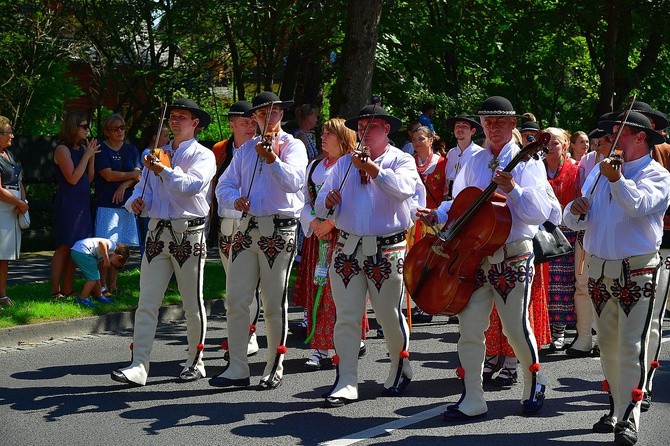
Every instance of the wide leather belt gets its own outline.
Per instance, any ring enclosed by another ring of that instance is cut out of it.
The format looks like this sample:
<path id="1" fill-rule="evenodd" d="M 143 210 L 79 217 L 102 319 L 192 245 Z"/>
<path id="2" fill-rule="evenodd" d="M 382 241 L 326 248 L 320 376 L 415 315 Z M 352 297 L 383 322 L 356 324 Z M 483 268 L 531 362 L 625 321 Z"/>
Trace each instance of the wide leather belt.
<path id="1" fill-rule="evenodd" d="M 281 228 L 289 227 L 297 225 L 299 219 L 295 218 L 279 218 L 275 217 L 273 220 L 274 227 L 278 229 Z M 250 229 L 258 228 L 258 223 L 255 217 L 251 217 L 248 224 L 247 228 Z"/>
<path id="2" fill-rule="evenodd" d="M 203 217 L 199 217 L 201 218 L 194 218 L 196 219 L 189 220 L 186 222 L 188 227 L 199 226 L 204 225 L 207 218 Z M 160 227 L 160 226 L 165 227 L 171 228 L 172 226 L 172 222 L 168 220 L 159 220 L 157 226 Z"/>
<path id="3" fill-rule="evenodd" d="M 13 190 L 20 190 L 19 186 L 11 185 L 3 185 L 2 187 L 6 189 Z"/>
<path id="4" fill-rule="evenodd" d="M 381 246 L 385 246 L 397 244 L 405 240 L 406 236 L 406 231 L 402 231 L 388 236 L 380 236 L 376 237 L 377 245 Z M 345 240 L 349 238 L 350 234 L 344 231 L 340 230 L 339 233 L 341 237 Z"/>

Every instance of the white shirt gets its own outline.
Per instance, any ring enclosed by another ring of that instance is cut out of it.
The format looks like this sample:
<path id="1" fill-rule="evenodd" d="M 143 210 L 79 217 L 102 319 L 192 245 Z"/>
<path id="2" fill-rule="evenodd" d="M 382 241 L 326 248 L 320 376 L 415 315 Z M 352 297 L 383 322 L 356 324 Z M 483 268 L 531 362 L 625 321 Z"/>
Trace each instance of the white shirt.
<path id="1" fill-rule="evenodd" d="M 551 187 L 548 183 L 544 165 L 541 161 L 532 159 L 518 163 L 511 173 L 516 184 L 513 190 L 508 195 L 497 188 L 497 192 L 507 197 L 506 203 L 511 212 L 512 222 L 511 231 L 505 243 L 532 239 L 537 231 L 539 225 L 548 220 L 551 214 L 552 205 L 546 191 Z M 458 199 L 458 193 L 466 187 L 474 186 L 483 190 L 490 185 L 495 169 L 489 168 L 494 158 L 489 148 L 476 152 L 464 166 L 454 181 L 453 190 L 454 198 Z M 499 164 L 497 169 L 504 169 L 519 151 L 519 146 L 511 140 L 502 149 L 498 157 Z M 436 211 L 439 224 L 447 223 L 447 214 L 454 200 L 442 202 Z"/>
<path id="2" fill-rule="evenodd" d="M 325 206 L 325 198 L 330 190 L 338 189 L 351 162 L 351 155 L 346 155 L 340 158 L 322 186 L 317 198 L 315 208 L 318 217 L 332 219 L 338 229 L 360 236 L 378 236 L 389 235 L 409 229 L 412 225 L 417 206 L 425 206 L 425 189 L 418 175 L 414 158 L 395 147 L 388 145 L 384 153 L 373 160 L 380 168 L 378 176 L 374 179 L 370 178 L 368 184 L 361 184 L 358 170 L 352 167 L 341 191 L 342 202 L 334 208 L 333 214 L 328 216 L 329 211 Z"/>
<path id="3" fill-rule="evenodd" d="M 595 150 L 587 153 L 582 157 L 578 163 L 578 175 L 577 180 L 580 189 L 583 186 L 586 179 L 595 166 L 606 157 Z"/>
<path id="4" fill-rule="evenodd" d="M 104 238 L 94 237 L 92 238 L 88 238 L 77 241 L 71 248 L 73 250 L 87 255 L 91 255 L 95 257 L 99 260 L 102 260 L 102 253 L 100 252 L 99 243 L 101 242 L 108 246 L 108 254 L 113 252 L 116 248 L 116 243 L 111 240 Z"/>
<path id="5" fill-rule="evenodd" d="M 485 149 L 471 141 L 471 143 L 463 151 L 457 146 L 449 150 L 447 154 L 446 175 L 446 179 L 449 181 L 454 181 L 459 172 L 473 155 Z"/>
<path id="6" fill-rule="evenodd" d="M 602 175 L 592 196 L 590 192 L 599 174 L 599 169 L 593 169 L 587 178 L 582 190 L 582 195 L 590 201 L 590 208 L 583 221 L 578 221 L 580 215 L 573 215 L 570 211 L 572 203 L 566 206 L 563 214 L 564 224 L 575 230 L 585 229 L 584 250 L 605 260 L 616 260 L 638 255 L 648 254 L 658 251 L 663 233 L 663 216 L 670 202 L 670 173 L 648 155 L 639 159 L 624 163 L 622 167 L 622 178 L 614 182 L 609 181 Z"/>
<path id="7" fill-rule="evenodd" d="M 242 212 L 234 209 L 235 208 L 229 208 L 221 206 L 221 202 L 218 202 L 218 208 L 217 210 L 218 214 L 221 218 L 225 218 L 240 219 L 242 216 Z M 232 145 L 233 159 L 239 152 L 239 147 L 235 147 L 233 138 L 231 138 L 230 142 Z M 215 192 L 218 190 L 218 186 Z"/>
<path id="8" fill-rule="evenodd" d="M 312 168 L 311 162 L 306 171 L 304 184 L 302 189 L 305 202 L 300 214 L 300 219 L 301 227 L 306 237 L 310 237 L 313 233 L 310 223 L 317 217 L 314 207 L 312 206 L 311 199 L 308 189 L 309 172 Z M 321 189 L 326 179 L 336 164 L 326 167 L 324 164 L 324 160 L 316 160 L 312 162 L 318 163 L 314 169 L 312 175 L 312 180 L 314 183 L 317 194 Z"/>
<path id="9" fill-rule="evenodd" d="M 304 203 L 302 188 L 305 176 L 305 171 L 308 161 L 306 149 L 302 142 L 282 130 L 275 135 L 279 153 L 275 161 L 271 164 L 267 164 L 263 159 L 259 159 L 255 149 L 256 144 L 262 140 L 260 136 L 251 139 L 243 144 L 229 166 L 220 178 L 215 191 L 219 204 L 219 208 L 234 208 L 234 201 L 241 197 L 249 194 L 250 206 L 249 214 L 256 217 L 278 215 L 289 218 L 298 217 Z M 249 187 L 252 177 L 254 178 L 251 191 Z"/>
<path id="10" fill-rule="evenodd" d="M 208 216 L 210 206 L 208 198 L 210 194 L 211 181 L 216 171 L 216 162 L 213 152 L 193 139 L 181 142 L 173 153 L 171 161 L 172 167 L 165 167 L 158 176 L 146 169 L 134 189 L 132 194 L 125 204 L 126 209 L 132 213 L 131 204 L 135 199 L 141 197 L 145 182 L 147 183 L 143 198 L 145 205 L 141 215 L 166 220 L 185 218 L 190 219 Z M 171 151 L 173 141 L 164 150 Z"/>

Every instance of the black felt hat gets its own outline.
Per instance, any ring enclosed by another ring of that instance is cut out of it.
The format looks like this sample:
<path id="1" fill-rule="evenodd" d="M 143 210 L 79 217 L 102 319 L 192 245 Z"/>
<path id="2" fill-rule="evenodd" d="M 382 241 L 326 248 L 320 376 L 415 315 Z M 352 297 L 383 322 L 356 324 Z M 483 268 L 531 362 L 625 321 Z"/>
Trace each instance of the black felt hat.
<path id="1" fill-rule="evenodd" d="M 194 114 L 199 120 L 198 127 L 203 128 L 208 126 L 211 122 L 211 117 L 209 113 L 199 107 L 193 100 L 186 98 L 181 98 L 176 100 L 171 104 L 167 106 L 166 111 L 168 116 L 171 111 L 176 109 L 181 110 L 186 110 Z"/>
<path id="2" fill-rule="evenodd" d="M 599 128 L 597 128 L 588 133 L 588 138 L 591 139 L 598 139 L 603 137 L 607 135 L 607 133 L 603 130 Z"/>
<path id="3" fill-rule="evenodd" d="M 463 114 L 456 115 L 458 116 L 451 117 L 446 120 L 446 127 L 453 131 L 455 124 L 459 121 L 465 122 L 470 124 L 471 128 L 475 128 L 477 133 L 482 133 L 483 129 L 480 123 L 473 117 L 469 115 Z"/>
<path id="4" fill-rule="evenodd" d="M 663 113 L 659 111 L 654 109 L 648 104 L 644 102 L 637 100 L 633 102 L 633 106 L 631 110 L 641 113 L 651 120 L 654 124 L 655 129 L 662 130 L 668 127 L 669 123 L 667 116 Z"/>
<path id="5" fill-rule="evenodd" d="M 628 116 L 625 125 L 630 127 L 639 131 L 643 131 L 650 137 L 652 146 L 666 142 L 661 134 L 652 129 L 651 120 L 643 114 L 638 112 L 631 111 Z M 612 133 L 614 125 L 619 125 L 623 124 L 626 113 L 620 113 L 615 120 L 607 121 L 603 122 L 603 128 L 605 132 Z"/>
<path id="6" fill-rule="evenodd" d="M 518 117 L 510 101 L 502 96 L 493 96 L 486 99 L 482 104 L 480 109 L 477 113 L 478 116 L 483 117 L 490 116 L 513 117 Z"/>
<path id="7" fill-rule="evenodd" d="M 520 132 L 531 131 L 536 131 L 536 132 L 540 131 L 540 126 L 536 123 L 538 122 L 531 121 L 528 121 L 524 122 L 519 130 Z"/>
<path id="8" fill-rule="evenodd" d="M 252 108 L 251 102 L 245 101 L 238 101 L 231 105 L 228 114 L 228 118 L 241 116 L 245 116 Z"/>
<path id="9" fill-rule="evenodd" d="M 282 110 L 286 109 L 294 104 L 294 100 L 282 101 L 273 91 L 264 91 L 255 96 L 252 101 L 252 108 L 247 112 L 247 116 L 249 116 L 255 111 L 262 108 L 272 105 L 276 105 L 280 106 Z"/>
<path id="10" fill-rule="evenodd" d="M 378 118 L 384 120 L 391 125 L 390 132 L 394 132 L 401 128 L 402 121 L 394 116 L 388 115 L 384 108 L 378 105 L 367 105 L 360 110 L 357 117 L 350 118 L 345 121 L 345 126 L 350 129 L 357 131 L 358 129 L 358 122 L 362 119 Z"/>

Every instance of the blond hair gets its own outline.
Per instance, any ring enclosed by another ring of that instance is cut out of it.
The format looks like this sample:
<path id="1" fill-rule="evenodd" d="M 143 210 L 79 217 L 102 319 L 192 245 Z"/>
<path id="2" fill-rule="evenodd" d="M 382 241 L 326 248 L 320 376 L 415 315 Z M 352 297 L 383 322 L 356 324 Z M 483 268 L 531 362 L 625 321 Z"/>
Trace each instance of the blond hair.
<path id="1" fill-rule="evenodd" d="M 350 129 L 345 126 L 345 120 L 341 118 L 333 118 L 323 124 L 323 130 L 333 134 L 338 140 L 340 148 L 340 154 L 343 155 L 352 151 L 356 145 L 357 137 L 356 132 Z"/>

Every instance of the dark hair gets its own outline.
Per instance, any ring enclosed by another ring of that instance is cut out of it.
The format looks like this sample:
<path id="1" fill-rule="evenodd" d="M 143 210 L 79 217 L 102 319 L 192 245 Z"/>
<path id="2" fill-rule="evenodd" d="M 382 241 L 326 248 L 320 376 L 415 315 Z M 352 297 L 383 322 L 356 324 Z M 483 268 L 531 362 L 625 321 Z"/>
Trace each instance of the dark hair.
<path id="1" fill-rule="evenodd" d="M 422 108 L 422 112 L 426 113 L 425 112 L 431 109 L 435 109 L 435 104 L 430 102 L 428 102 L 424 104 Z"/>
<path id="2" fill-rule="evenodd" d="M 126 263 L 130 256 L 130 251 L 127 245 L 122 243 L 118 243 L 113 253 L 121 256 L 124 264 Z"/>

